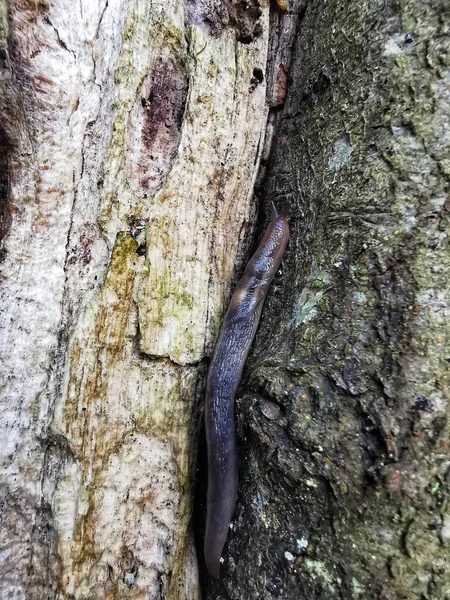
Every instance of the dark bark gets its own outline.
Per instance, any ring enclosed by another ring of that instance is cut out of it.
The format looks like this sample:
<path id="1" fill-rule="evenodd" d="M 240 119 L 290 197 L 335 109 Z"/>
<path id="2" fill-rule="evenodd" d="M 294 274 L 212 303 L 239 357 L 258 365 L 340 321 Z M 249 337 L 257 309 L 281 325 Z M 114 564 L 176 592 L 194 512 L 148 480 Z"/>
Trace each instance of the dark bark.
<path id="1" fill-rule="evenodd" d="M 206 598 L 257 599 L 442 599 L 450 597 L 449 432 L 447 414 L 450 349 L 450 257 L 448 237 L 450 221 L 449 177 L 450 173 L 450 6 L 447 1 L 361 2 L 354 0 L 309 1 L 298 36 L 285 106 L 263 188 L 266 215 L 270 199 L 280 206 L 288 199 L 292 205 L 291 238 L 282 269 L 271 290 L 237 403 L 241 471 L 236 523 L 229 537 L 221 583 L 208 583 Z"/>

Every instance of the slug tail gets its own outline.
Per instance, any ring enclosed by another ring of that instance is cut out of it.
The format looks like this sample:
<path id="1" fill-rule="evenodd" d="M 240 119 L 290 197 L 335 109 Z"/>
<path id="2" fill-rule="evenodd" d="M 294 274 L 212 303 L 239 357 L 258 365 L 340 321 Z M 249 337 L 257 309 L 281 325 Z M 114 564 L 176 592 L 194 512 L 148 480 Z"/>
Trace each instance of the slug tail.
<path id="1" fill-rule="evenodd" d="M 228 523 L 223 523 L 222 527 L 218 527 L 216 523 L 209 523 L 208 521 L 206 530 L 204 548 L 204 552 L 206 567 L 209 574 L 213 577 L 218 579 L 220 575 L 220 560 L 227 536 L 228 532 Z"/>
<path id="2" fill-rule="evenodd" d="M 206 568 L 210 576 L 214 578 L 219 579 L 220 575 L 220 554 L 217 553 L 214 548 L 210 548 L 208 541 L 205 538 L 205 548 L 204 548 Z"/>
<path id="3" fill-rule="evenodd" d="M 219 468 L 211 474 L 208 484 L 208 506 L 204 546 L 204 554 L 207 571 L 212 577 L 219 578 L 220 572 L 220 561 L 227 538 L 229 530 L 229 525 L 234 513 L 237 496 L 238 473 L 237 470 L 237 458 L 234 452 L 231 452 L 229 465 L 225 472 L 221 472 Z"/>

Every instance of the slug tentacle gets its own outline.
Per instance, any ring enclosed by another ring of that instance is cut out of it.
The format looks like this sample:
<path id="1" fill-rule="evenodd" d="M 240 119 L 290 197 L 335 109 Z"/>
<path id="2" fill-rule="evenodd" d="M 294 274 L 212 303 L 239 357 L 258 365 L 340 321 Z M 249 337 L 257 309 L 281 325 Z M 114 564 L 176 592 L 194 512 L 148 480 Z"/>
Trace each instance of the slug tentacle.
<path id="1" fill-rule="evenodd" d="M 236 503 L 238 483 L 238 464 L 236 431 L 234 415 L 234 400 L 248 353 L 257 329 L 263 305 L 270 285 L 281 262 L 289 237 L 288 216 L 290 212 L 287 204 L 280 215 L 273 204 L 274 215 L 257 250 L 247 265 L 243 276 L 239 282 L 233 295 L 221 328 L 207 378 L 205 412 L 205 422 L 208 453 L 208 475 L 207 518 L 204 549 L 207 571 L 214 577 L 219 577 L 220 569 L 220 559 Z"/>

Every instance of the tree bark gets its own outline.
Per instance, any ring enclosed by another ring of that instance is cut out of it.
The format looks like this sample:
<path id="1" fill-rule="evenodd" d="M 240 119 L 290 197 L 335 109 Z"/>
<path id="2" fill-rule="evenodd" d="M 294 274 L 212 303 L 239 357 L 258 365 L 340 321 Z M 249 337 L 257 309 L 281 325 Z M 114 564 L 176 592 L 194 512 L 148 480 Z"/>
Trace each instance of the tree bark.
<path id="1" fill-rule="evenodd" d="M 266 202 L 292 202 L 291 239 L 280 274 L 266 304 L 238 404 L 241 457 L 241 482 L 236 523 L 231 533 L 222 583 L 210 586 L 206 598 L 443 600 L 450 597 L 449 429 L 450 295 L 450 180 L 450 6 L 448 2 L 364 2 L 331 0 L 308 3 L 296 44 L 289 89 L 264 188 Z"/>
<path id="2" fill-rule="evenodd" d="M 68 1 L 1 0 L 0 5 L 1 112 L 3 117 L 0 130 L 2 268 L 1 295 L 3 409 L 0 416 L 2 508 L 0 596 L 20 598 L 198 598 L 200 593 L 191 519 L 202 389 L 206 365 L 230 293 L 236 265 L 240 266 L 249 246 L 255 224 L 254 182 L 271 140 L 265 136 L 269 112 L 282 102 L 289 48 L 296 27 L 298 2 L 279 29 L 280 10 L 266 1 L 216 3 L 136 0 Z"/>
<path id="3" fill-rule="evenodd" d="M 450 10 L 447 2 L 366 2 L 331 0 L 280 2 L 143 1 L 0 0 L 0 177 L 2 410 L 0 414 L 2 506 L 0 596 L 33 599 L 142 598 L 195 599 L 201 596 L 191 521 L 205 370 L 231 292 L 272 200 L 280 207 L 287 199 L 292 204 L 291 239 L 282 270 L 270 292 L 238 402 L 241 479 L 236 520 L 226 548 L 221 582 L 203 580 L 206 599 L 436 599 L 450 598 L 449 431 L 447 420 L 450 329 L 449 183 L 450 167 Z"/>

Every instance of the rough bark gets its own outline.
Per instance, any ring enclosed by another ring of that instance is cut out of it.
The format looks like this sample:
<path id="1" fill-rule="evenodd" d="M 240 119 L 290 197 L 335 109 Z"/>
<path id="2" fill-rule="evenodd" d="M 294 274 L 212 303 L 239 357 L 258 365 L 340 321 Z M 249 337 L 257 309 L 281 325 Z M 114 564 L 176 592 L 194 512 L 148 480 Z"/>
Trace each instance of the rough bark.
<path id="1" fill-rule="evenodd" d="M 255 183 L 266 202 L 292 202 L 291 241 L 284 265 L 267 302 L 238 405 L 241 455 L 241 485 L 235 527 L 231 533 L 220 584 L 205 580 L 206 598 L 438 600 L 450 597 L 449 428 L 447 417 L 450 330 L 449 256 L 450 88 L 449 2 L 336 0 L 296 1 L 284 12 L 284 2 L 128 1 L 0 1 L 0 189 L 2 370 L 0 596 L 22 598 L 198 598 L 200 594 L 191 525 L 192 499 L 204 372 L 229 295 L 249 248 L 256 221 Z M 288 80 L 291 44 L 300 19 L 294 63 Z"/>
<path id="2" fill-rule="evenodd" d="M 264 188 L 268 202 L 288 199 L 293 207 L 292 236 L 283 267 L 266 305 L 238 405 L 241 455 L 241 483 L 236 521 L 225 558 L 223 582 L 210 586 L 206 598 L 267 599 L 443 600 L 450 597 L 449 440 L 450 282 L 450 5 L 447 1 L 361 2 L 354 0 L 309 1 L 297 40 L 287 98 Z"/>
<path id="3" fill-rule="evenodd" d="M 271 140 L 264 137 L 269 116 L 283 103 L 290 45 L 296 26 L 299 1 L 288 14 L 267 1 L 234 2 L 114 0 L 73 2 L 68 0 L 1 0 L 0 5 L 0 143 L 0 195 L 2 247 L 1 313 L 2 409 L 0 414 L 2 515 L 0 577 L 0 596 L 20 598 L 199 598 L 198 572 L 190 522 L 204 369 L 229 296 L 236 265 L 241 267 L 255 224 L 254 182 Z"/>

